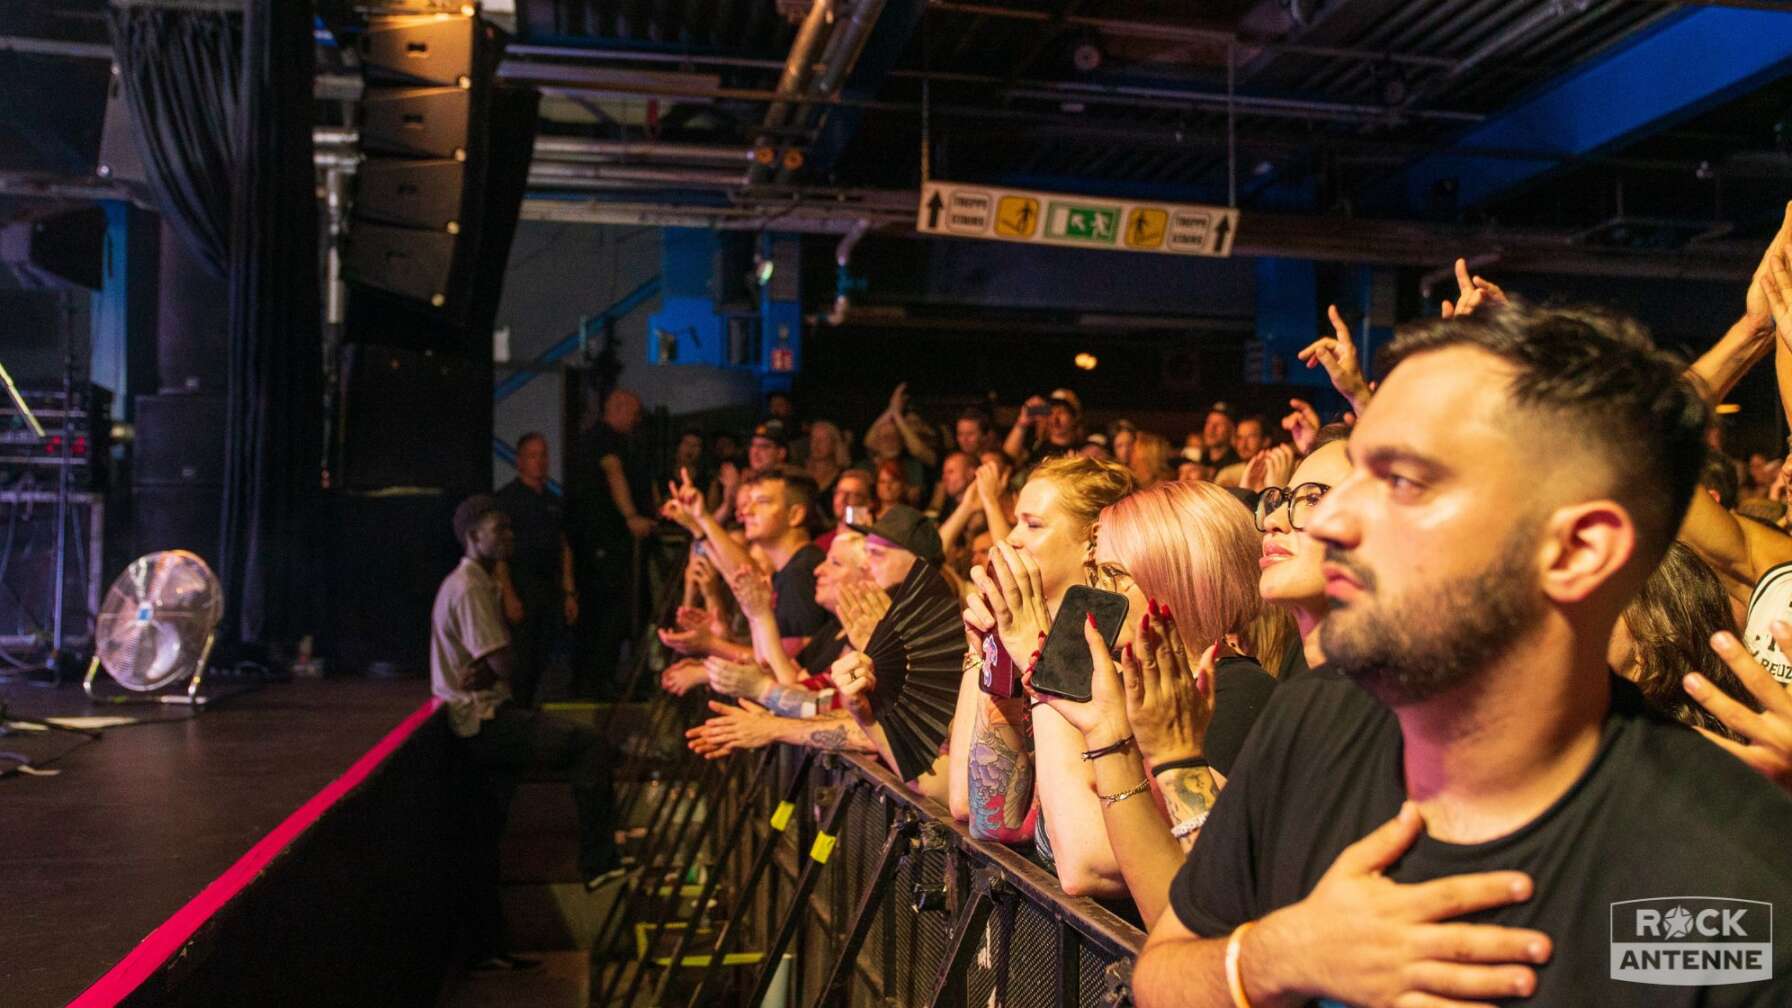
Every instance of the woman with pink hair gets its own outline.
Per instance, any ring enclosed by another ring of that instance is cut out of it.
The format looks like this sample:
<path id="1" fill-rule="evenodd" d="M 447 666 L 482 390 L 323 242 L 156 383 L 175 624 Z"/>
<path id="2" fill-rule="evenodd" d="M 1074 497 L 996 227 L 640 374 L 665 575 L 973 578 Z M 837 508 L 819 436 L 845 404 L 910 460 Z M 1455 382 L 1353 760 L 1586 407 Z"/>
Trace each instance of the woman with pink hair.
<path id="1" fill-rule="evenodd" d="M 1094 666 L 1091 701 L 1081 703 L 1041 694 L 1040 699 L 1080 735 L 1083 746 L 1079 758 L 1093 785 L 1084 791 L 1101 821 L 1112 858 L 1145 922 L 1154 921 L 1167 904 L 1169 887 L 1275 682 L 1256 661 L 1239 653 L 1240 637 L 1258 613 L 1257 565 L 1260 538 L 1249 511 L 1229 492 L 1211 483 L 1166 482 L 1128 496 L 1105 508 L 1092 538 L 1097 576 L 1118 588 L 1129 582 L 1146 598 L 1146 613 L 1129 615 L 1131 640 L 1123 644 L 1118 667 L 1094 628 L 1084 628 Z M 1044 808 L 1048 821 L 1058 810 Z"/>

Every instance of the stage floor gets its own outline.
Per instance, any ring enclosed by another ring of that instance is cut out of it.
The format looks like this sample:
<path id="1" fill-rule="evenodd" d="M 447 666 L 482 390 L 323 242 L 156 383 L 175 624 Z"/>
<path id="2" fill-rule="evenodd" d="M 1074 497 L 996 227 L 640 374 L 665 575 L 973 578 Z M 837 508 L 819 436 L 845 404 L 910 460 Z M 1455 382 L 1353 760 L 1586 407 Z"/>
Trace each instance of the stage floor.
<path id="1" fill-rule="evenodd" d="M 125 715 L 170 722 L 107 729 L 96 743 L 71 734 L 30 732 L 0 738 L 0 750 L 23 753 L 40 762 L 63 752 L 50 766 L 56 776 L 13 776 L 0 781 L 0 983 L 0 1001 L 17 1008 L 65 1004 L 90 986 L 304 804 L 335 780 L 429 699 L 427 680 L 298 681 L 230 698 L 190 721 L 181 707 L 89 705 L 77 686 L 54 689 L 0 682 L 0 697 L 12 718 L 69 715 Z"/>

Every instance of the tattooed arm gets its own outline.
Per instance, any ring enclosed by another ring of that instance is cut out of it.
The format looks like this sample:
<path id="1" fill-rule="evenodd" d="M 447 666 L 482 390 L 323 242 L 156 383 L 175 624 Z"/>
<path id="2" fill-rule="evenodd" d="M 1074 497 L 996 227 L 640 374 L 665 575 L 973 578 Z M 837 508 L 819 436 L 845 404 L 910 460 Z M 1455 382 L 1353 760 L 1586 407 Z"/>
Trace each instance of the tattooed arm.
<path id="1" fill-rule="evenodd" d="M 1172 822 L 1180 823 L 1192 820 L 1203 821 L 1212 808 L 1224 783 L 1224 776 L 1209 767 L 1166 770 L 1157 776 L 1157 783 L 1165 808 Z M 1199 833 L 1199 827 L 1179 840 L 1183 852 L 1192 850 Z"/>
<path id="2" fill-rule="evenodd" d="M 720 758 L 740 749 L 754 749 L 778 742 L 830 751 L 877 752 L 877 744 L 843 711 L 831 711 L 809 718 L 786 718 L 773 715 L 756 705 L 745 702 L 739 708 L 712 701 L 709 705 L 715 716 L 685 732 L 691 750 L 711 759 Z"/>
<path id="3" fill-rule="evenodd" d="M 977 838 L 1005 843 L 1023 842 L 1031 837 L 1034 773 L 1029 722 L 1024 700 L 998 700 L 980 694 L 968 757 L 968 777 L 971 833 Z"/>

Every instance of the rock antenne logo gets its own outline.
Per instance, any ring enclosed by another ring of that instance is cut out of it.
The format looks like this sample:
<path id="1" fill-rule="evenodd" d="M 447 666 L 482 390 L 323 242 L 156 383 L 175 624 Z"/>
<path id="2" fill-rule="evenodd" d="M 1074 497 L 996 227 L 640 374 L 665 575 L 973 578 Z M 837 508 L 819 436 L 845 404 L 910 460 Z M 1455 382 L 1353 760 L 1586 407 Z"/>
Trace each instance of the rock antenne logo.
<path id="1" fill-rule="evenodd" d="M 1773 976 L 1773 904 L 1760 901 L 1711 897 L 1671 897 L 1616 902 L 1611 905 L 1611 979 L 1628 982 L 1680 986 L 1704 986 L 1768 980 Z"/>

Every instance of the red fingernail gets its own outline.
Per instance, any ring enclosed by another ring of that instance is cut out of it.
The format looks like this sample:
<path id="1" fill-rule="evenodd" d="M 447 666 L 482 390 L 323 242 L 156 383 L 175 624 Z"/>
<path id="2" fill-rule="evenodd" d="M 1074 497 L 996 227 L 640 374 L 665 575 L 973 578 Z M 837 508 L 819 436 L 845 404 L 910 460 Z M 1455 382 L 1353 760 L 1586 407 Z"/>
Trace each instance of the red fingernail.
<path id="1" fill-rule="evenodd" d="M 1168 620 L 1173 620 L 1174 618 L 1170 608 L 1166 602 L 1161 607 L 1161 618 Z"/>
<path id="2" fill-rule="evenodd" d="M 1088 612 L 1086 616 L 1087 625 L 1092 629 L 1096 628 L 1096 620 L 1093 612 Z"/>
<path id="3" fill-rule="evenodd" d="M 1125 660 L 1130 661 L 1135 661 L 1131 642 L 1127 642 L 1122 649 Z"/>

